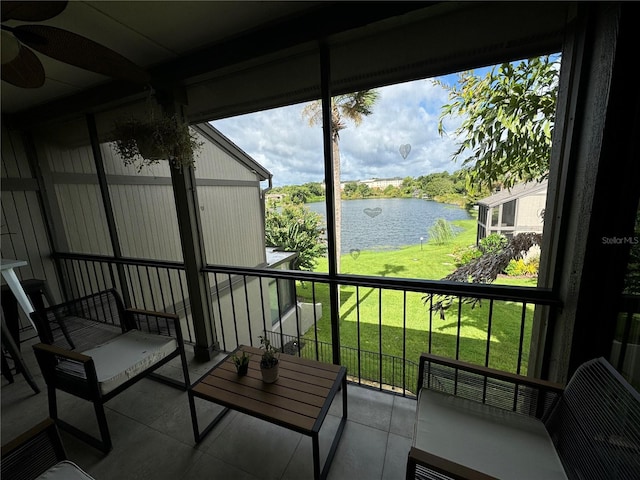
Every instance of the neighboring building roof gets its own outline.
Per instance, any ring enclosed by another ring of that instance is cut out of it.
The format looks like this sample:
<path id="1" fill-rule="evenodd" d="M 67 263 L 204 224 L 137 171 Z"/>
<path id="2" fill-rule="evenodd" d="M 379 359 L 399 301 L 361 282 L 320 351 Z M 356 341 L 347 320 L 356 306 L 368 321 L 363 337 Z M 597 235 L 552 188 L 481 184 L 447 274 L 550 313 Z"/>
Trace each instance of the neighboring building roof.
<path id="1" fill-rule="evenodd" d="M 298 256 L 298 252 L 286 252 L 278 249 L 278 247 L 269 247 L 265 247 L 266 252 L 267 268 L 272 268 L 281 264 L 286 261 L 292 260 Z"/>
<path id="2" fill-rule="evenodd" d="M 491 207 L 502 204 L 515 199 L 544 191 L 547 187 L 547 179 L 540 182 L 529 182 L 515 185 L 509 189 L 505 189 L 498 192 L 477 202 L 480 205 L 484 205 L 488 207 Z"/>
<path id="3" fill-rule="evenodd" d="M 201 134 L 209 139 L 220 147 L 226 150 L 241 163 L 245 165 L 248 169 L 256 172 L 262 180 L 269 180 L 272 178 L 272 174 L 228 138 L 208 123 L 200 123 L 192 126 Z"/>

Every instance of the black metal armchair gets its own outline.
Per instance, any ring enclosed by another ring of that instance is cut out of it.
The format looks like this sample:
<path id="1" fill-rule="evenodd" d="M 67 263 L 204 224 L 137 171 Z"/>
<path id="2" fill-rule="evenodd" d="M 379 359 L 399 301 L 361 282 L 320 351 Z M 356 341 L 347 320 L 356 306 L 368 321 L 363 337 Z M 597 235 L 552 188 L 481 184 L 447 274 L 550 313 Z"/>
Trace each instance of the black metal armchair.
<path id="1" fill-rule="evenodd" d="M 67 460 L 66 453 L 56 426 L 52 419 L 46 419 L 18 437 L 2 446 L 1 479 L 6 480 L 34 480 L 46 474 L 48 478 L 68 478 L 92 480 L 90 476 L 74 463 Z"/>
<path id="2" fill-rule="evenodd" d="M 118 293 L 112 289 L 31 313 L 37 327 L 41 342 L 33 348 L 47 386 L 50 416 L 59 426 L 106 453 L 112 448 L 111 440 L 103 405 L 141 379 L 148 376 L 186 391 L 189 385 L 189 375 L 179 319 L 176 315 L 172 314 L 131 309 L 125 309 Z M 96 413 L 101 440 L 58 418 L 56 390 L 60 390 L 92 402 Z M 159 375 L 153 371 L 180 356 L 184 381 L 174 379 Z"/>
<path id="3" fill-rule="evenodd" d="M 602 358 L 587 362 L 579 367 L 565 389 L 549 382 L 468 364 L 423 353 L 420 360 L 419 389 L 413 443 L 408 458 L 406 479 L 471 479 L 475 480 L 504 479 L 582 479 L 599 480 L 636 478 L 640 469 L 640 395 Z"/>

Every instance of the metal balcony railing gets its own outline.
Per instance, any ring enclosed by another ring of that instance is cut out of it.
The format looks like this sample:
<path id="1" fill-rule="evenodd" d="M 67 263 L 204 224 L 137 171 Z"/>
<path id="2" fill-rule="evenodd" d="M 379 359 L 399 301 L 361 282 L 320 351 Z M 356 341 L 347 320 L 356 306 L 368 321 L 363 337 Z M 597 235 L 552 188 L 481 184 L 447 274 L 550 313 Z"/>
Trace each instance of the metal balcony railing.
<path id="1" fill-rule="evenodd" d="M 347 367 L 351 381 L 404 395 L 414 395 L 417 376 L 416 366 L 420 353 L 429 352 L 517 373 L 526 373 L 535 308 L 557 304 L 550 291 L 534 288 L 464 284 L 446 282 L 350 275 L 330 276 L 322 273 L 240 267 L 209 266 L 201 272 L 208 277 L 211 301 L 208 320 L 221 350 L 230 351 L 240 344 L 259 345 L 259 336 L 267 333 L 275 345 L 290 353 L 327 362 L 334 362 L 336 358 Z M 180 262 L 163 262 L 93 255 L 57 254 L 56 258 L 63 278 L 62 287 L 67 297 L 74 298 L 107 288 L 116 288 L 131 307 L 176 313 L 181 318 L 185 340 L 194 344 L 195 339 L 184 269 Z M 331 314 L 329 291 L 332 285 L 339 287 L 341 304 L 337 328 Z M 432 309 L 432 295 L 447 295 L 451 302 L 443 317 Z M 293 308 L 285 312 L 280 307 L 285 287 L 294 295 Z M 467 299 L 475 299 L 477 303 L 469 304 Z"/>

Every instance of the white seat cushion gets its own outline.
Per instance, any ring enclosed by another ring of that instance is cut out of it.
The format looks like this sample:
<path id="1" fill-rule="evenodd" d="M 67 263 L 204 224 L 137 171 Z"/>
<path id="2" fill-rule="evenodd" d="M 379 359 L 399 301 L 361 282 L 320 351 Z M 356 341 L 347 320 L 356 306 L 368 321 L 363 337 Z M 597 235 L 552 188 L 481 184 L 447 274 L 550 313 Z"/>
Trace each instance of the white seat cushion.
<path id="1" fill-rule="evenodd" d="M 146 333 L 134 329 L 105 343 L 81 353 L 91 357 L 94 361 L 99 386 L 102 394 L 106 394 L 171 354 L 177 349 L 177 342 L 174 338 Z M 69 374 L 84 376 L 82 368 L 75 362 L 65 362 L 58 364 L 57 369 Z"/>
<path id="2" fill-rule="evenodd" d="M 36 480 L 94 480 L 93 478 L 72 462 L 64 460 L 55 465 L 39 476 L 38 476 Z"/>
<path id="3" fill-rule="evenodd" d="M 551 480 L 567 478 L 561 463 L 543 423 L 534 418 L 482 404 L 462 398 L 426 389 L 419 393 L 414 437 L 414 446 L 419 449 L 484 473 L 503 480 Z"/>

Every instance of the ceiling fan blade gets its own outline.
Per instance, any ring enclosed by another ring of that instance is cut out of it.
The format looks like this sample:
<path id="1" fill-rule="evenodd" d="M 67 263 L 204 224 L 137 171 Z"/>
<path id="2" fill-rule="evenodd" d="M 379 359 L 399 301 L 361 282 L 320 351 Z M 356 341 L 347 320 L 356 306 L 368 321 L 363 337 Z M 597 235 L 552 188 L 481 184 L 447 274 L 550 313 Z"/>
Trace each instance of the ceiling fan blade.
<path id="1" fill-rule="evenodd" d="M 41 62 L 33 52 L 24 46 L 21 46 L 19 54 L 11 61 L 2 65 L 1 74 L 1 79 L 15 86 L 23 88 L 37 88 L 43 85 L 45 80 L 45 73 Z"/>
<path id="2" fill-rule="evenodd" d="M 30 21 L 43 21 L 54 17 L 60 14 L 66 7 L 69 1 L 1 1 L 1 18 L 2 22 L 9 20 Z"/>
<path id="3" fill-rule="evenodd" d="M 20 41 L 37 51 L 52 58 L 78 67 L 87 70 L 114 78 L 137 83 L 148 83 L 150 78 L 147 72 L 120 54 L 87 38 L 59 28 L 41 25 L 24 25 L 13 28 L 13 33 Z"/>

